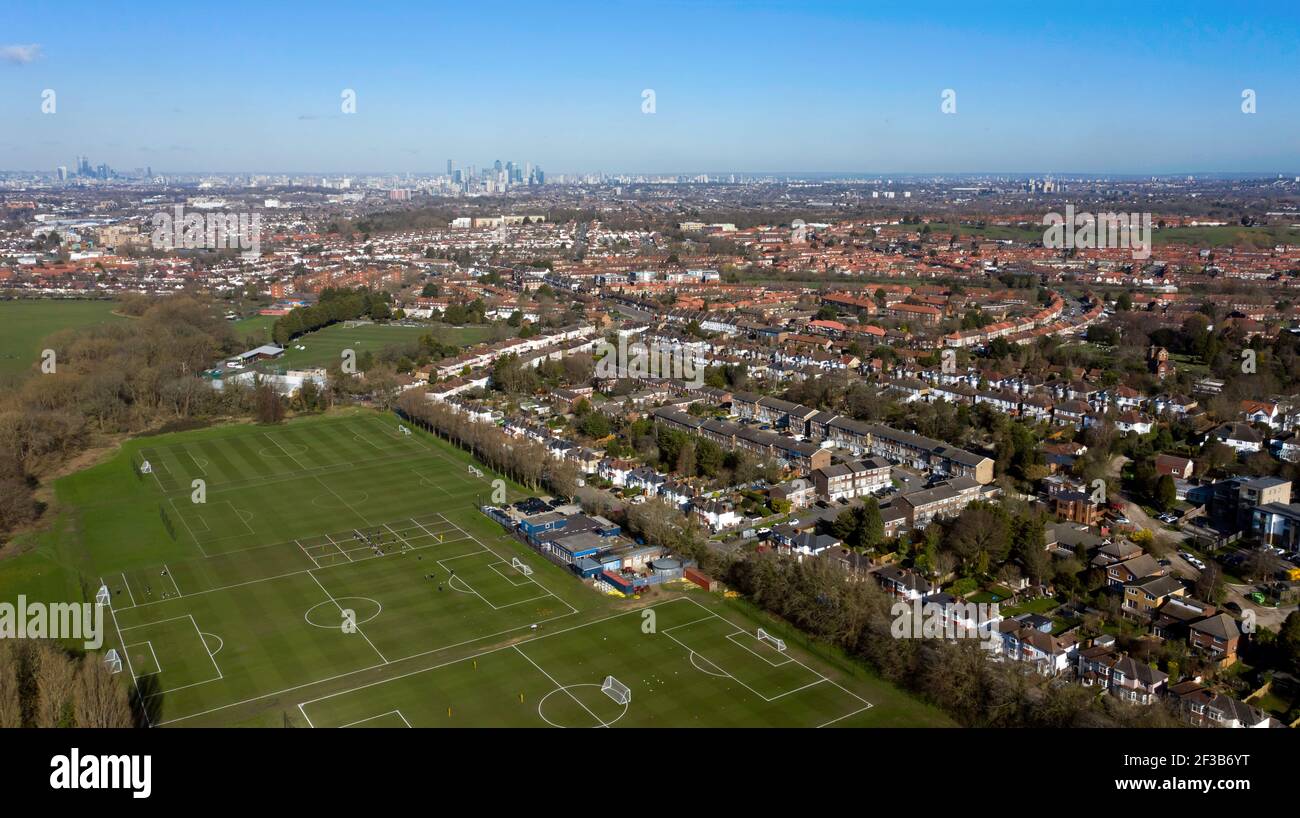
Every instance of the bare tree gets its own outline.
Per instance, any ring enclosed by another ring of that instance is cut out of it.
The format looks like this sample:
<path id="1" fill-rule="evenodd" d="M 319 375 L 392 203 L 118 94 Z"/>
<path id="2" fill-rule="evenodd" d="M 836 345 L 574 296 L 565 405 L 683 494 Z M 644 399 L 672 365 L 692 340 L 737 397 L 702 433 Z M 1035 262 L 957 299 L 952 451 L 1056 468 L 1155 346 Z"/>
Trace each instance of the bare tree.
<path id="1" fill-rule="evenodd" d="M 22 709 L 19 674 L 18 647 L 17 643 L 11 640 L 0 640 L 0 728 L 15 728 L 23 726 Z"/>
<path id="2" fill-rule="evenodd" d="M 89 654 L 82 661 L 74 695 L 74 709 L 77 726 L 84 727 L 121 728 L 132 726 L 132 713 L 125 689 L 105 667 L 97 655 Z"/>
<path id="3" fill-rule="evenodd" d="M 70 657 L 51 644 L 43 643 L 36 649 L 34 666 L 36 694 L 35 727 L 52 727 L 71 726 L 73 718 L 73 698 L 76 687 L 76 666 Z"/>

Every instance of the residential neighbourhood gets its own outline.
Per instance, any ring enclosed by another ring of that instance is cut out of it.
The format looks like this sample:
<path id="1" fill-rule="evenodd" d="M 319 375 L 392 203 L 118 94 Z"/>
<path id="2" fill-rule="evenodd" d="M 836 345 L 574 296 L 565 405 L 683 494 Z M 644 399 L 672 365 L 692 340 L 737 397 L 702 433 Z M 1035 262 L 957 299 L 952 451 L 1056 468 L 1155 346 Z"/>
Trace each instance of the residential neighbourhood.
<path id="1" fill-rule="evenodd" d="M 1157 811 L 1186 811 L 1171 793 L 1247 790 L 1285 804 L 1287 745 L 1300 725 L 1300 116 L 1293 91 L 1300 13 L 1285 4 L 1097 4 L 1064 10 L 997 4 L 732 3 L 250 4 L 214 9 L 15 1 L 0 45 L 0 527 L 0 728 L 108 728 L 102 741 L 69 743 L 47 730 L 0 731 L 0 748 L 40 767 L 38 790 L 149 790 L 137 777 L 156 763 L 160 792 L 224 799 L 231 765 L 270 770 L 312 801 L 365 781 L 370 809 L 391 791 L 498 792 L 462 777 L 458 761 L 504 777 L 547 769 L 534 760 L 624 750 L 598 781 L 647 758 L 657 779 L 751 780 L 756 770 L 810 764 L 724 750 L 740 729 L 818 730 L 813 770 L 857 770 L 920 803 L 1058 812 L 1061 802 L 1144 810 L 1120 790 L 1149 790 Z M 949 750 L 951 727 L 980 744 L 996 732 L 997 758 Z M 267 740 L 192 737 L 203 727 L 259 727 Z M 699 765 L 682 764 L 686 727 L 713 744 Z M 458 737 L 438 757 L 410 746 L 431 735 Z M 937 774 L 979 783 L 935 790 Z"/>

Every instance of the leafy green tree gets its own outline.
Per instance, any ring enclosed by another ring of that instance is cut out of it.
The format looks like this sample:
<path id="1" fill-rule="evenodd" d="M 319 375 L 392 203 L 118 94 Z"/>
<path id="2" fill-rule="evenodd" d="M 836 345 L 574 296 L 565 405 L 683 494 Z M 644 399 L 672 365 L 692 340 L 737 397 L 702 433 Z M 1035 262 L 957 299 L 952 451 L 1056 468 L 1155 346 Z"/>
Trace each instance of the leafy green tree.
<path id="1" fill-rule="evenodd" d="M 1293 675 L 1300 675 L 1300 611 L 1292 611 L 1284 620 L 1275 643 L 1282 664 Z"/>
<path id="2" fill-rule="evenodd" d="M 588 412 L 577 422 L 578 429 L 584 434 L 595 439 L 602 439 L 610 434 L 612 429 L 610 419 L 601 412 Z"/>
<path id="3" fill-rule="evenodd" d="M 832 533 L 849 547 L 857 549 L 871 549 L 879 545 L 884 539 L 884 528 L 878 501 L 869 497 L 862 505 L 846 509 L 837 516 L 831 527 Z"/>
<path id="4" fill-rule="evenodd" d="M 1158 508 L 1162 511 L 1167 511 L 1175 506 L 1177 501 L 1175 479 L 1170 475 L 1166 474 L 1160 476 L 1156 484 L 1155 501 Z"/>

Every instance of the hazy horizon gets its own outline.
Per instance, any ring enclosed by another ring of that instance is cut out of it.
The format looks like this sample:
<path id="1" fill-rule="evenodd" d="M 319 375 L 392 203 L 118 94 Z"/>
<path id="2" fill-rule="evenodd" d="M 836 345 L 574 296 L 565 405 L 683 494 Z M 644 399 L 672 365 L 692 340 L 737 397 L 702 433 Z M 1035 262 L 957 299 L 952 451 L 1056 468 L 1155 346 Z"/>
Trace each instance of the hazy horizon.
<path id="1" fill-rule="evenodd" d="M 0 10 L 0 167 L 47 172 L 82 154 L 121 170 L 148 166 L 165 173 L 439 173 L 450 157 L 459 167 L 511 160 L 543 167 L 549 174 L 945 175 L 1104 175 L 1273 174 L 1300 167 L 1300 96 L 1295 87 L 1300 11 L 1281 3 L 1251 12 L 1265 26 L 1211 3 L 1167 10 L 1099 1 L 1075 17 L 1016 2 L 977 8 L 953 2 L 874 10 L 847 3 L 666 3 L 649 10 L 584 2 L 538 6 L 507 1 L 491 9 L 402 3 L 366 8 L 326 2 L 305 11 L 240 1 L 222 5 L 220 18 L 208 7 L 143 2 L 127 15 L 81 1 L 50 6 L 26 0 Z M 1253 92 L 1254 113 L 1242 113 L 1246 91 Z M 644 112 L 646 90 L 653 90 L 654 113 Z M 46 91 L 53 91 L 53 112 L 43 112 Z M 350 90 L 356 112 L 343 111 Z M 799 166 L 803 171 L 749 170 Z"/>

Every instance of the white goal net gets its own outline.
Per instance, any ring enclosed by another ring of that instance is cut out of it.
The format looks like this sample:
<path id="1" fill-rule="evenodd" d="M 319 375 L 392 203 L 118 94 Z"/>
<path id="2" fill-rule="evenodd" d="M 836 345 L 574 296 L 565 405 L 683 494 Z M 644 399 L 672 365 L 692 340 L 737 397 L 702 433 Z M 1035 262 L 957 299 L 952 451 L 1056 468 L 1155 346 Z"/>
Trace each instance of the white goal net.
<path id="1" fill-rule="evenodd" d="M 139 470 L 140 474 L 152 474 L 152 466 L 149 460 L 143 460 L 140 465 Z"/>
<path id="2" fill-rule="evenodd" d="M 468 472 L 472 475 L 482 478 L 483 474 L 482 470 L 472 465 L 468 465 Z"/>
<path id="3" fill-rule="evenodd" d="M 522 562 L 519 558 L 516 557 L 511 559 L 511 566 L 525 576 L 531 576 L 533 573 L 533 569 L 529 566 Z"/>
<path id="4" fill-rule="evenodd" d="M 631 693 L 630 688 L 620 682 L 612 676 L 607 676 L 602 685 L 602 692 L 619 704 L 625 705 L 629 703 L 631 698 Z"/>
<path id="5" fill-rule="evenodd" d="M 116 649 L 110 649 L 105 656 L 104 662 L 110 673 L 115 674 L 121 672 L 122 668 L 122 661 Z"/>
<path id="6" fill-rule="evenodd" d="M 784 641 L 769 634 L 764 629 L 758 628 L 756 635 L 759 641 L 767 642 L 781 652 L 786 651 L 786 645 Z"/>
<path id="7" fill-rule="evenodd" d="M 410 436 L 411 432 L 409 428 L 403 425 L 398 424 L 397 428 L 399 433 L 405 436 Z"/>
<path id="8" fill-rule="evenodd" d="M 96 594 L 95 600 L 98 605 L 111 605 L 111 593 L 107 585 L 106 585 L 101 585 Z"/>

